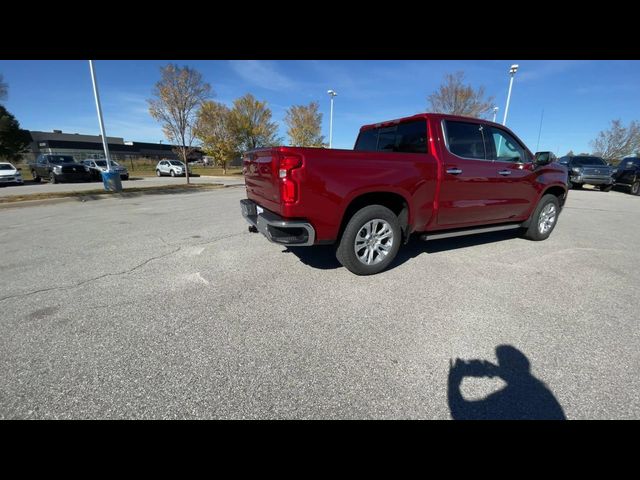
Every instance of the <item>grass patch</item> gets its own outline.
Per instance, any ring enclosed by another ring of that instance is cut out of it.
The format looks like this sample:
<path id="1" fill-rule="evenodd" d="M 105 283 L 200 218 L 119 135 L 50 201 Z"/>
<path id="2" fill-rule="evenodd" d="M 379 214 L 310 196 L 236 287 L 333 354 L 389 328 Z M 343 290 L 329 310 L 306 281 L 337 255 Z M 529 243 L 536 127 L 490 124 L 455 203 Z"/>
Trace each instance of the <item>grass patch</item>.
<path id="1" fill-rule="evenodd" d="M 180 185 L 152 186 L 148 187 L 130 187 L 124 188 L 122 192 L 108 192 L 103 189 L 95 189 L 82 191 L 62 192 L 39 193 L 20 195 L 13 195 L 5 197 L 0 197 L 0 204 L 19 202 L 33 200 L 42 200 L 60 198 L 73 198 L 92 197 L 97 195 L 104 196 L 126 197 L 131 193 L 149 193 L 171 191 L 178 193 L 181 191 L 206 190 L 224 188 L 222 184 L 182 184 Z"/>
<path id="2" fill-rule="evenodd" d="M 154 176 L 156 175 L 155 170 L 156 164 L 136 164 L 133 170 L 128 163 L 121 162 L 121 165 L 127 167 L 131 178 L 137 176 L 143 177 Z M 204 176 L 224 176 L 222 168 L 216 167 L 192 166 L 190 169 L 193 174 Z M 30 181 L 33 179 L 29 166 L 24 164 L 15 165 L 20 167 L 23 180 Z M 238 167 L 234 167 L 229 169 L 228 167 L 226 176 L 232 177 L 242 175 L 242 168 Z"/>

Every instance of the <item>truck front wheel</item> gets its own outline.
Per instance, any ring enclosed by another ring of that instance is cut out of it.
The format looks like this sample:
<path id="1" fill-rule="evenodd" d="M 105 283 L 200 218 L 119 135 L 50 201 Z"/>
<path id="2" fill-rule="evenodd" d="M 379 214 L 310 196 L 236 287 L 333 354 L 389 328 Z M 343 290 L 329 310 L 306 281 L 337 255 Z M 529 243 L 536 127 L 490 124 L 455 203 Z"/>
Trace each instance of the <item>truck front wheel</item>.
<path id="1" fill-rule="evenodd" d="M 350 271 L 357 275 L 369 275 L 378 273 L 387 268 L 394 259 L 400 247 L 402 239 L 402 233 L 397 216 L 389 209 L 381 205 L 370 205 L 359 210 L 351 218 L 345 228 L 335 255 L 339 262 Z"/>
<path id="2" fill-rule="evenodd" d="M 542 197 L 531 217 L 528 228 L 524 232 L 524 237 L 531 240 L 538 241 L 547 239 L 555 227 L 560 211 L 558 198 L 554 195 L 548 194 Z"/>

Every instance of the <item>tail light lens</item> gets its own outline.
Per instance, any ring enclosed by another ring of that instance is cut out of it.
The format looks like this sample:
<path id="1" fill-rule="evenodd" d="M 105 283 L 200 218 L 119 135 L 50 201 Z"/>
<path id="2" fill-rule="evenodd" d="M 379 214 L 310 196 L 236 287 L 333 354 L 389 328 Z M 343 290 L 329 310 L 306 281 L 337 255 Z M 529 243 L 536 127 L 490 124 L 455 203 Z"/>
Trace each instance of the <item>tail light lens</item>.
<path id="1" fill-rule="evenodd" d="M 287 155 L 280 158 L 278 173 L 281 185 L 280 190 L 281 194 L 281 198 L 284 203 L 295 203 L 298 199 L 298 188 L 297 181 L 291 176 L 292 170 L 302 167 L 302 157 L 291 155 Z"/>

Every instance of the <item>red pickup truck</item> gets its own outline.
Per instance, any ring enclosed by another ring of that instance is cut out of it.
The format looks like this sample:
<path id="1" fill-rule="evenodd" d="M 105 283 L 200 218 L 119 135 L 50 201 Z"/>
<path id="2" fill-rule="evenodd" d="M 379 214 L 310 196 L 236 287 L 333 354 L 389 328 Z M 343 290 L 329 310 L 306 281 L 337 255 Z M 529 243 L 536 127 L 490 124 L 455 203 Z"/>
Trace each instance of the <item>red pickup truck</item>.
<path id="1" fill-rule="evenodd" d="M 517 228 L 522 229 L 524 237 L 534 240 L 545 240 L 554 228 L 567 195 L 567 169 L 553 161 L 551 152 L 540 152 L 534 156 L 510 129 L 489 121 L 450 115 L 426 113 L 361 127 L 353 150 L 289 147 L 266 148 L 249 151 L 243 156 L 243 171 L 248 199 L 241 200 L 241 209 L 251 231 L 263 233 L 270 241 L 289 246 L 308 246 L 322 244 L 337 244 L 336 255 L 341 264 L 357 275 L 376 274 L 390 265 L 403 242 L 407 242 L 411 233 L 420 233 L 423 240 Z"/>

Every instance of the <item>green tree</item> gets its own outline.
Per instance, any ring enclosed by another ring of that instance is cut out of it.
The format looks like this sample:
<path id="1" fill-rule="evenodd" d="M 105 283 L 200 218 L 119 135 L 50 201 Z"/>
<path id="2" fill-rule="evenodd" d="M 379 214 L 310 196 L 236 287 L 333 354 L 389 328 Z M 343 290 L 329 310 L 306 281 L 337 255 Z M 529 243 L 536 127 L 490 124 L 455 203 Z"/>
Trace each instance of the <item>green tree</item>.
<path id="1" fill-rule="evenodd" d="M 234 105 L 230 113 L 230 128 L 236 140 L 241 152 L 263 147 L 275 146 L 282 143 L 282 139 L 277 136 L 278 126 L 276 123 L 271 121 L 272 114 L 270 109 L 266 107 L 266 102 L 260 102 L 252 94 L 247 94 L 234 101 Z"/>
<path id="2" fill-rule="evenodd" d="M 319 106 L 318 102 L 312 102 L 308 105 L 294 105 L 287 110 L 285 118 L 285 122 L 288 127 L 287 132 L 292 146 L 309 147 L 323 147 L 327 145 L 324 142 L 324 136 L 321 135 L 322 115 L 319 111 Z"/>
<path id="3" fill-rule="evenodd" d="M 640 150 L 640 124 L 636 121 L 631 121 L 628 127 L 625 127 L 619 119 L 611 121 L 611 128 L 600 132 L 597 138 L 590 143 L 595 154 L 607 160 L 619 160 Z"/>
<path id="4" fill-rule="evenodd" d="M 203 102 L 212 95 L 210 84 L 204 82 L 201 73 L 187 66 L 182 67 L 172 64 L 161 67 L 161 78 L 155 85 L 153 92 L 154 98 L 148 100 L 150 115 L 162 124 L 164 134 L 170 143 L 176 144 L 178 152 L 184 164 L 188 167 L 188 156 L 193 150 L 192 144 L 194 137 L 193 129 L 197 116 L 198 110 Z M 189 183 L 189 177 L 188 168 L 186 168 L 186 182 Z"/>
<path id="5" fill-rule="evenodd" d="M 25 130 L 20 129 L 19 123 L 11 113 L 7 111 L 5 107 L 0 104 L 0 157 L 9 161 L 18 161 L 22 158 L 22 154 L 27 152 L 27 148 L 30 142 L 30 134 Z"/>
<path id="6" fill-rule="evenodd" d="M 206 154 L 213 157 L 216 164 L 223 168 L 223 174 L 226 175 L 228 163 L 238 156 L 240 148 L 238 140 L 231 128 L 230 124 L 231 116 L 231 110 L 223 104 L 211 101 L 206 101 L 202 105 L 197 117 L 194 133 L 196 137 L 202 144 L 202 148 Z"/>
<path id="7" fill-rule="evenodd" d="M 454 73 L 445 75 L 443 84 L 432 94 L 427 99 L 429 104 L 430 110 L 435 113 L 442 113 L 480 118 L 484 118 L 493 109 L 494 101 L 494 97 L 492 96 L 485 99 L 485 89 L 481 85 L 476 91 L 472 86 L 464 84 L 464 72 L 460 71 Z"/>

